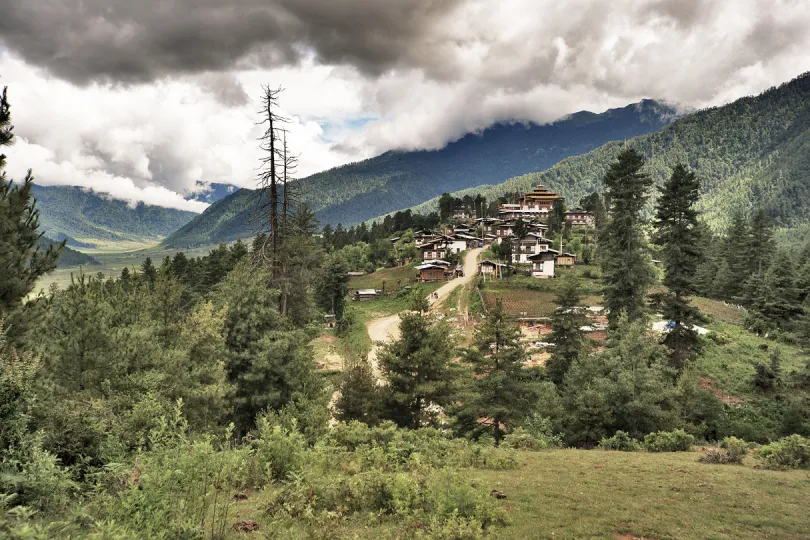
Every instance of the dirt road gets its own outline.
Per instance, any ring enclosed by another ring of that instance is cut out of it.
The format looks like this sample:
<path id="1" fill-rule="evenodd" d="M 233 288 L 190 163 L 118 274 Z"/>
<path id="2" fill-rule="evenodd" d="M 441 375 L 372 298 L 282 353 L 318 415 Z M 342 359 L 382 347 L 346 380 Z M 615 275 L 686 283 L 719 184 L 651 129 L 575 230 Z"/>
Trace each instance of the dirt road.
<path id="1" fill-rule="evenodd" d="M 368 357 L 375 375 L 378 379 L 380 375 L 377 359 L 379 348 L 378 342 L 384 342 L 397 339 L 399 335 L 399 315 L 395 314 L 387 317 L 375 319 L 369 322 L 367 326 L 367 332 L 373 344 Z M 431 305 L 438 303 L 458 287 L 464 286 L 474 280 L 477 273 L 477 256 L 483 251 L 482 247 L 467 252 L 464 263 L 464 277 L 454 279 L 448 282 L 435 291 L 439 298 L 431 296 L 430 301 Z"/>

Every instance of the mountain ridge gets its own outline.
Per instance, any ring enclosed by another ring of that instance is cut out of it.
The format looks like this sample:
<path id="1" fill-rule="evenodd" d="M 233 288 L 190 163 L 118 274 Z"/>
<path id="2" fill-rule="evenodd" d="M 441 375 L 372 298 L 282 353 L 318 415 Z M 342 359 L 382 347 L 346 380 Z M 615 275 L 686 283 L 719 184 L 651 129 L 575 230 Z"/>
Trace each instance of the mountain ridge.
<path id="1" fill-rule="evenodd" d="M 717 231 L 725 228 L 729 216 L 736 210 L 748 212 L 760 205 L 779 227 L 791 227 L 807 223 L 810 206 L 810 73 L 806 73 L 755 96 L 746 96 L 726 105 L 701 109 L 674 121 L 657 132 L 638 136 L 626 142 L 641 152 L 647 160 L 646 168 L 659 186 L 677 163 L 685 163 L 697 173 L 702 183 L 702 196 L 698 205 L 708 223 Z M 574 204 L 589 192 L 601 190 L 601 180 L 608 167 L 623 146 L 624 141 L 611 141 L 588 153 L 566 158 L 547 170 L 514 177 L 505 182 L 452 192 L 454 196 L 480 193 L 489 199 L 529 190 L 539 183 L 559 192 Z M 406 209 L 422 213 L 436 209 L 439 199 L 434 198 Z"/>
<path id="2" fill-rule="evenodd" d="M 566 157 L 593 149 L 610 140 L 622 139 L 658 130 L 679 113 L 673 106 L 647 99 L 627 106 L 598 113 L 580 111 L 550 124 L 498 123 L 478 133 L 470 133 L 438 150 L 389 151 L 373 158 L 348 164 L 313 175 L 301 181 L 301 197 L 312 207 L 322 224 L 341 224 L 348 226 L 412 204 L 417 204 L 443 192 L 504 180 L 517 174 L 546 169 Z M 255 233 L 258 227 L 248 219 L 260 205 L 257 190 L 243 189 L 215 202 L 205 211 L 166 239 L 163 244 L 170 247 L 183 247 L 245 238 Z"/>

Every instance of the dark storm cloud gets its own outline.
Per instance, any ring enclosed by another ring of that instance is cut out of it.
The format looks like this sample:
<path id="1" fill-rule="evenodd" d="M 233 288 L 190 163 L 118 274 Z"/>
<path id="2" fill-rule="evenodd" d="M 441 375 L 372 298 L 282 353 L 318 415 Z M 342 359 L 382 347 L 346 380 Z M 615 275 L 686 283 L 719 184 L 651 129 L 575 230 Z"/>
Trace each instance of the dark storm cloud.
<path id="1" fill-rule="evenodd" d="M 440 59 L 440 39 L 436 36 L 445 17 L 451 14 L 461 0 L 190 0 L 0 0 L 0 40 L 30 63 L 43 67 L 57 76 L 79 84 L 97 81 L 129 83 L 151 81 L 168 75 L 230 70 L 242 66 L 267 68 L 293 64 L 312 51 L 324 63 L 349 63 L 369 74 L 379 74 L 393 67 L 416 63 L 441 75 L 446 65 Z"/>

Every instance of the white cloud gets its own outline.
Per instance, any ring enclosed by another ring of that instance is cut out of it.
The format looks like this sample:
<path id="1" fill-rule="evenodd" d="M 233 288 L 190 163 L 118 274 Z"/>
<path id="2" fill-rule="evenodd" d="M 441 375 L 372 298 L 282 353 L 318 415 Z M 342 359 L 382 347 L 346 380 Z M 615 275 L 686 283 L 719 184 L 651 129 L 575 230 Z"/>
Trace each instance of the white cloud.
<path id="1" fill-rule="evenodd" d="M 147 81 L 136 85 L 110 83 L 75 86 L 25 62 L 16 52 L 0 53 L 0 83 L 9 85 L 19 145 L 8 150 L 10 171 L 17 173 L 32 166 L 42 183 L 84 185 L 125 199 L 200 210 L 200 204 L 184 202 L 182 194 L 194 189 L 198 180 L 255 187 L 260 87 L 263 83 L 287 88 L 282 97 L 292 148 L 301 155 L 299 177 L 391 149 L 432 149 L 499 120 L 549 121 L 582 109 L 600 111 L 650 97 L 697 107 L 721 104 L 789 80 L 810 67 L 810 6 L 802 0 L 780 0 L 765 4 L 755 0 L 617 0 L 607 3 L 600 0 L 501 0 L 453 0 L 440 9 L 438 0 L 431 4 L 444 18 L 421 33 L 417 15 L 399 29 L 396 8 L 385 18 L 382 7 L 375 8 L 393 37 L 371 32 L 352 13 L 360 7 L 356 1 L 338 0 L 322 12 L 312 0 L 302 7 L 296 54 L 277 57 L 288 62 L 268 71 L 260 56 L 262 35 L 255 27 L 249 54 L 230 71 L 211 49 L 212 57 L 184 70 L 170 50 L 138 65 L 142 70 L 123 79 Z M 73 78 L 89 77 L 96 64 L 72 57 Z M 100 80 L 115 80 L 115 73 L 101 74 Z M 40 63 L 60 73 L 49 59 Z M 324 28 L 332 28 L 335 36 L 323 36 Z M 82 49 L 92 60 L 95 48 Z M 163 25 L 160 30 L 171 33 L 173 25 Z M 132 51 L 116 49 L 123 58 Z"/>

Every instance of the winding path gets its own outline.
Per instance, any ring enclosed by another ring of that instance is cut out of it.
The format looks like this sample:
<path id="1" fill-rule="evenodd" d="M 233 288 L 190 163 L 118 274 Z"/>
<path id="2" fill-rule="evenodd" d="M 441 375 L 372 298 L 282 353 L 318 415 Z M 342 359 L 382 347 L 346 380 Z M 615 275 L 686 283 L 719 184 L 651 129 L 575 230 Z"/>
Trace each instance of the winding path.
<path id="1" fill-rule="evenodd" d="M 380 343 L 398 339 L 399 335 L 399 313 L 385 317 L 371 320 L 367 325 L 367 332 L 372 342 L 372 347 L 369 353 L 368 358 L 375 376 L 379 379 L 381 375 L 377 361 L 377 355 L 380 347 Z M 454 290 L 473 281 L 477 273 L 477 258 L 484 248 L 480 248 L 467 251 L 464 263 L 464 277 L 454 279 L 446 283 L 436 290 L 437 298 L 431 296 L 429 300 L 432 306 L 437 304 Z"/>

